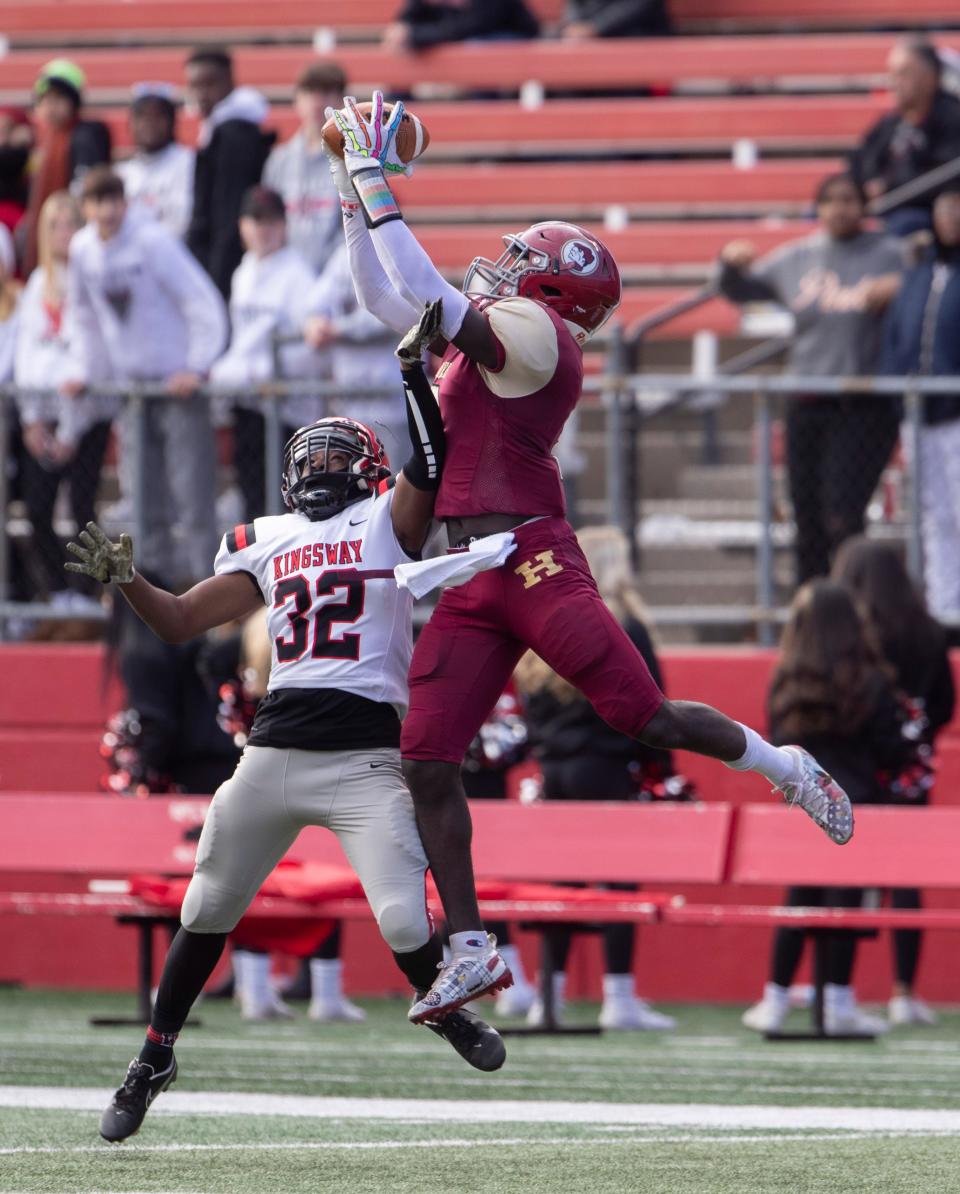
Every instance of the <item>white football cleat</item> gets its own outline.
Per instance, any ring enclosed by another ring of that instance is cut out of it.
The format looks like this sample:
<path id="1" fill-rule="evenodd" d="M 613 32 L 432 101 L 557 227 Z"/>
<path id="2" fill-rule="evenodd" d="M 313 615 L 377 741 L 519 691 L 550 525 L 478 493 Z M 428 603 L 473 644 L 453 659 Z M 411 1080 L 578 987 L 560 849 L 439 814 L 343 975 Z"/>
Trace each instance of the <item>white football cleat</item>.
<path id="1" fill-rule="evenodd" d="M 637 997 L 627 1000 L 604 1001 L 599 1016 L 599 1026 L 605 1029 L 621 1030 L 668 1031 L 676 1027 L 676 1020 L 672 1017 L 656 1010 L 645 1000 Z"/>
<path id="2" fill-rule="evenodd" d="M 409 1009 L 408 1018 L 412 1023 L 422 1023 L 428 1020 L 437 1020 L 484 994 L 497 992 L 513 986 L 513 976 L 508 966 L 496 948 L 496 937 L 487 933 L 487 948 L 453 957 L 438 967 L 439 973 L 430 989 Z"/>
<path id="3" fill-rule="evenodd" d="M 799 806 L 827 835 L 835 844 L 842 845 L 848 843 L 853 834 L 854 824 L 852 805 L 846 793 L 816 761 L 810 753 L 798 746 L 788 746 L 783 748 L 797 758 L 799 774 L 797 779 L 774 789 L 782 793 L 787 804 Z"/>
<path id="4" fill-rule="evenodd" d="M 328 1022 L 359 1023 L 365 1022 L 367 1016 L 365 1011 L 344 996 L 337 1000 L 321 999 L 311 999 L 308 1009 L 308 1017 L 311 1021 L 324 1023 Z"/>
<path id="5" fill-rule="evenodd" d="M 903 995 L 891 997 L 888 1006 L 888 1015 L 890 1024 L 896 1026 L 935 1026 L 938 1022 L 938 1017 L 935 1011 L 924 1001 L 914 996 Z"/>
<path id="6" fill-rule="evenodd" d="M 827 983 L 824 986 L 824 1030 L 827 1035 L 860 1034 L 874 1036 L 881 1035 L 889 1031 L 890 1024 L 882 1018 L 864 1011 L 857 1003 L 854 990 L 851 986 Z"/>
<path id="7" fill-rule="evenodd" d="M 791 1006 L 789 989 L 768 981 L 765 985 L 762 999 L 746 1011 L 741 1018 L 742 1024 L 749 1029 L 760 1033 L 779 1032 L 788 1017 Z"/>

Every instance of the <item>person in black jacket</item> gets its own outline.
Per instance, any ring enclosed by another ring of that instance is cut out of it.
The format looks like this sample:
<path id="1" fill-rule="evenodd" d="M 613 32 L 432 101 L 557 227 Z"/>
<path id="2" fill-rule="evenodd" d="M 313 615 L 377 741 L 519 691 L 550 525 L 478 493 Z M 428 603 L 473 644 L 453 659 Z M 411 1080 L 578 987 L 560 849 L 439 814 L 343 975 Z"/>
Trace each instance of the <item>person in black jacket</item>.
<path id="1" fill-rule="evenodd" d="M 851 157 L 851 169 L 871 199 L 877 198 L 960 156 L 960 100 L 941 88 L 942 65 L 936 47 L 928 41 L 918 38 L 908 38 L 897 44 L 890 53 L 888 68 L 896 109 L 873 125 Z M 935 188 L 894 208 L 886 217 L 887 228 L 900 236 L 930 227 L 932 205 Z"/>
<path id="2" fill-rule="evenodd" d="M 954 377 L 960 375 L 960 210 L 960 180 L 945 188 L 934 203 L 934 243 L 922 261 L 906 273 L 888 316 L 880 371 L 889 376 L 917 375 Z M 919 438 L 919 459 L 913 463 L 920 473 L 922 527 L 926 600 L 931 613 L 942 620 L 960 615 L 960 383 L 957 392 L 924 396 L 923 423 Z"/>
<path id="3" fill-rule="evenodd" d="M 769 695 L 770 739 L 779 745 L 798 744 L 814 752 L 822 766 L 844 787 L 853 803 L 877 803 L 884 794 L 877 777 L 880 768 L 898 773 L 911 756 L 912 747 L 903 734 L 903 707 L 895 688 L 891 670 L 883 661 L 870 629 L 847 590 L 833 580 L 819 579 L 803 585 L 794 597 Z M 861 1033 L 874 1035 L 887 1031 L 887 1021 L 864 1012 L 857 1004 L 851 982 L 857 939 L 856 932 L 837 932 L 830 945 L 824 988 L 824 1023 L 827 1034 Z M 761 1000 L 743 1015 L 743 1025 L 758 1032 L 779 1031 L 790 1009 L 790 986 L 799 963 L 807 933 L 802 929 L 780 928 L 775 933 L 770 977 Z M 850 888 L 792 887 L 785 901 L 788 906 L 858 907 L 863 892 Z"/>
<path id="4" fill-rule="evenodd" d="M 526 39 L 538 37 L 539 24 L 522 0 L 407 0 L 397 18 L 385 29 L 382 42 L 384 48 L 398 52 L 422 50 L 445 43 L 484 39 Z"/>
<path id="5" fill-rule="evenodd" d="M 916 739 L 924 750 L 926 766 L 913 783 L 899 785 L 899 792 L 887 794 L 891 803 L 928 804 L 933 773 L 931 762 L 936 738 L 954 716 L 955 688 L 944 629 L 930 616 L 895 547 L 860 536 L 844 543 L 834 562 L 832 577 L 847 588 L 868 618 L 887 663 L 894 669 L 898 689 L 914 704 L 917 714 Z M 912 993 L 919 961 L 922 935 L 919 930 L 901 929 L 892 933 L 895 980 L 889 1011 L 890 1023 L 930 1025 L 937 1021 L 933 1011 Z M 923 906 L 917 889 L 895 889 L 891 894 L 893 908 L 917 909 Z"/>
<path id="6" fill-rule="evenodd" d="M 530 651 L 521 660 L 514 677 L 523 702 L 531 744 L 542 769 L 544 799 L 601 800 L 650 799 L 655 788 L 659 795 L 674 772 L 671 752 L 652 748 L 611 728 L 581 694 Z M 579 532 L 578 539 L 604 599 L 642 655 L 656 683 L 663 689 L 662 678 L 643 604 L 631 575 L 627 539 L 617 527 L 590 527 Z M 672 1017 L 660 1013 L 635 995 L 633 972 L 635 925 L 623 923 L 604 925 L 603 938 L 605 967 L 600 1025 L 606 1028 L 670 1030 L 676 1024 Z M 562 925 L 550 934 L 555 1006 L 562 1011 L 566 963 L 572 938 L 571 928 Z M 530 1010 L 527 1021 L 539 1025 L 544 1015 L 539 999 Z M 634 885 L 610 884 L 613 889 L 636 890 Z"/>
<path id="7" fill-rule="evenodd" d="M 592 37 L 622 37 L 663 36 L 672 32 L 667 0 L 568 0 L 560 31 L 563 38 L 569 40 L 579 40 Z"/>
<path id="8" fill-rule="evenodd" d="M 238 230 L 242 195 L 259 182 L 275 136 L 260 128 L 270 109 L 266 99 L 254 89 L 234 86 L 232 58 L 224 49 L 199 48 L 188 58 L 185 69 L 188 94 L 202 117 L 195 168 L 193 210 L 185 241 L 225 298 L 229 299 L 231 279 L 244 253 Z"/>

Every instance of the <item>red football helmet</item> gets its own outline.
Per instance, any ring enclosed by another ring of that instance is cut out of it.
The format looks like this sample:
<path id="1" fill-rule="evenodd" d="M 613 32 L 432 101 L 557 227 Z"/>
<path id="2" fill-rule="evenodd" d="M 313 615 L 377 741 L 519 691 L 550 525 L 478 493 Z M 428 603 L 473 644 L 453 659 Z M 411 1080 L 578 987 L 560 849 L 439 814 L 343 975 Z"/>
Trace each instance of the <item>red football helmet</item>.
<path id="1" fill-rule="evenodd" d="M 507 249 L 496 262 L 480 257 L 474 259 L 465 276 L 464 293 L 499 298 L 519 295 L 537 300 L 552 308 L 564 319 L 577 325 L 590 335 L 600 328 L 619 304 L 621 295 L 620 272 L 611 253 L 596 237 L 575 225 L 558 221 L 537 223 L 521 233 L 502 237 Z"/>

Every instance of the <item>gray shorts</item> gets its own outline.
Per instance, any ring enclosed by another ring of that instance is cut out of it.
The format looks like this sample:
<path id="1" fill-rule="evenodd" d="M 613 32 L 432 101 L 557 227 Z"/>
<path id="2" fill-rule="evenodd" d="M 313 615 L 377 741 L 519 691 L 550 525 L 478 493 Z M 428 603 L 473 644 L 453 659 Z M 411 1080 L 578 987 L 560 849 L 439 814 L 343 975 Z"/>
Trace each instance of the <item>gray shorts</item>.
<path id="1" fill-rule="evenodd" d="M 279 749 L 247 745 L 232 777 L 218 789 L 208 812 L 198 846 L 194 874 L 184 898 L 181 915 L 184 928 L 197 933 L 231 932 L 271 871 L 307 825 L 331 829 L 358 876 L 382 934 L 390 948 L 399 953 L 410 952 L 425 944 L 432 930 L 426 907 L 424 884 L 427 862 L 416 825 L 412 801 L 402 776 L 398 749 L 340 752 Z"/>

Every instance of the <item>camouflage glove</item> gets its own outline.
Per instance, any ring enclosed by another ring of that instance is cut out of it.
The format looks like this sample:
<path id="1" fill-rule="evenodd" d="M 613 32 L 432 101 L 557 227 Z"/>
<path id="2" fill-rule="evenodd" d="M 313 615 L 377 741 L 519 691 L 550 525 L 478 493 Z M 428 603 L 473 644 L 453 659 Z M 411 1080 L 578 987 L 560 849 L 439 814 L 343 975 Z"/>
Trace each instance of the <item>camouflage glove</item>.
<path id="1" fill-rule="evenodd" d="M 408 331 L 395 350 L 395 355 L 401 363 L 401 368 L 407 370 L 421 365 L 424 352 L 435 340 L 442 336 L 441 328 L 443 313 L 442 299 L 437 299 L 427 303 L 421 316 L 419 323 Z"/>
<path id="2" fill-rule="evenodd" d="M 132 539 L 129 534 L 123 533 L 118 544 L 112 542 L 98 525 L 93 521 L 86 523 L 86 529 L 79 534 L 79 543 L 69 542 L 66 549 L 81 562 L 66 562 L 65 570 L 87 575 L 104 584 L 112 583 L 129 584 L 134 578 Z"/>

